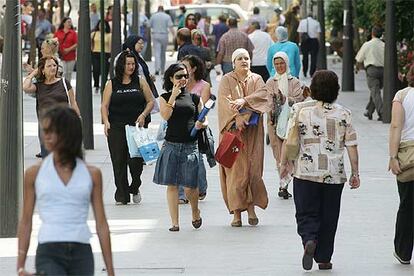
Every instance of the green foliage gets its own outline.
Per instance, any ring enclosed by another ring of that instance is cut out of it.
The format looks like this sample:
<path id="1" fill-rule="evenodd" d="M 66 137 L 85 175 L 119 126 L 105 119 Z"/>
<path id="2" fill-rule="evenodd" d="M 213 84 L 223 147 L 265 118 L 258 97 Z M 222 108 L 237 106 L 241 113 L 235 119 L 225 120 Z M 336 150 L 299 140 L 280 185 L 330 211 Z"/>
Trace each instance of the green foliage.
<path id="1" fill-rule="evenodd" d="M 354 18 L 354 25 L 357 27 L 362 29 L 367 32 L 375 25 L 379 25 L 385 27 L 385 16 L 386 4 L 385 0 L 353 0 L 354 6 L 356 10 L 356 18 Z M 411 41 L 414 37 L 414 22 L 413 1 L 409 0 L 394 0 L 396 10 L 395 17 L 396 19 L 397 41 L 402 41 L 405 39 Z M 328 8 L 326 14 L 328 22 L 328 27 L 342 31 L 343 13 L 343 0 L 329 0 Z"/>
<path id="2" fill-rule="evenodd" d="M 343 7 L 342 0 L 330 0 L 328 6 L 328 10 L 327 8 L 326 14 L 327 28 L 332 29 L 334 29 L 342 31 L 343 17 Z"/>

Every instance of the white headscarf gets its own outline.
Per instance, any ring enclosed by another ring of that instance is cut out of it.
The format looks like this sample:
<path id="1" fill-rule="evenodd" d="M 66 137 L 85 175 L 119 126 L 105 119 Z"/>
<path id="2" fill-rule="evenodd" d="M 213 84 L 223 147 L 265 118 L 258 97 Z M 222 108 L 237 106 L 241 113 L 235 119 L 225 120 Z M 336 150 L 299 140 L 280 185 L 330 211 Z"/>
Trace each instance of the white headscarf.
<path id="1" fill-rule="evenodd" d="M 274 54 L 272 61 L 275 68 L 275 74 L 274 78 L 279 81 L 278 82 L 278 86 L 283 95 L 287 96 L 288 94 L 288 77 L 290 77 L 289 59 L 286 53 L 280 51 Z M 279 58 L 283 59 L 286 65 L 286 72 L 281 75 L 277 73 L 276 67 L 274 65 L 274 59 Z"/>
<path id="2" fill-rule="evenodd" d="M 235 50 L 232 55 L 232 60 L 233 68 L 235 68 L 235 60 L 241 55 L 245 54 L 249 56 L 249 54 L 247 50 L 243 48 L 239 48 Z"/>

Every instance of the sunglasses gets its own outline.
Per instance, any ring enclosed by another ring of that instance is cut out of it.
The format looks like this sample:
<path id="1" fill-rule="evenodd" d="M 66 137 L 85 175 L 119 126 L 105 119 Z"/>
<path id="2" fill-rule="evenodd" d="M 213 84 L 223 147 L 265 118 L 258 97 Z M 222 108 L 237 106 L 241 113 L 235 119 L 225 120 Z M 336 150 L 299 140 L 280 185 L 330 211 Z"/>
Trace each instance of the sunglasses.
<path id="1" fill-rule="evenodd" d="M 189 77 L 189 75 L 187 74 L 178 74 L 173 77 L 177 80 L 180 80 L 184 77 L 186 79 L 190 78 Z"/>

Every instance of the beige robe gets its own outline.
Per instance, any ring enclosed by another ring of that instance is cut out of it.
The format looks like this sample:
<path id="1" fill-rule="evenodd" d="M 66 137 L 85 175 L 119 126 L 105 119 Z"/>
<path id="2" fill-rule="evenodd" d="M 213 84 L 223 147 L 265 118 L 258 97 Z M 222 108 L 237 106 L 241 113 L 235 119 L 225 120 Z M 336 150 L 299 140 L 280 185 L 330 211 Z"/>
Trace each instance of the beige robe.
<path id="1" fill-rule="evenodd" d="M 280 156 L 282 141 L 275 133 L 275 127 L 272 123 L 270 114 L 268 114 L 267 119 L 267 124 L 270 143 L 272 149 L 273 155 L 276 161 L 278 166 L 280 162 Z M 294 77 L 288 77 L 288 95 L 289 105 L 293 105 L 294 103 L 301 102 L 304 100 L 302 88 L 300 83 L 298 79 Z M 266 90 L 268 91 L 269 97 L 272 97 L 278 93 L 279 93 L 278 82 L 275 78 L 270 78 L 266 83 Z M 273 100 L 271 100 L 271 101 L 273 105 Z"/>
<path id="2" fill-rule="evenodd" d="M 263 209 L 267 208 L 268 202 L 267 192 L 262 178 L 263 174 L 264 148 L 264 139 L 263 116 L 261 116 L 257 126 L 249 126 L 242 132 L 241 137 L 244 147 L 240 152 L 232 168 L 229 169 L 219 165 L 221 186 L 223 198 L 228 209 L 232 214 L 235 210 L 244 211 L 252 204 Z M 259 113 L 264 113 L 270 110 L 270 101 L 261 76 L 250 72 L 244 85 L 238 81 L 236 73 L 230 72 L 224 76 L 220 83 L 218 94 L 219 139 L 221 140 L 225 131 L 229 130 L 234 123 L 236 116 L 245 116 L 247 120 L 250 115 L 245 113 L 242 115 L 239 112 L 231 110 L 227 99 L 230 95 L 232 99 L 244 98 L 247 102 L 246 107 Z"/>

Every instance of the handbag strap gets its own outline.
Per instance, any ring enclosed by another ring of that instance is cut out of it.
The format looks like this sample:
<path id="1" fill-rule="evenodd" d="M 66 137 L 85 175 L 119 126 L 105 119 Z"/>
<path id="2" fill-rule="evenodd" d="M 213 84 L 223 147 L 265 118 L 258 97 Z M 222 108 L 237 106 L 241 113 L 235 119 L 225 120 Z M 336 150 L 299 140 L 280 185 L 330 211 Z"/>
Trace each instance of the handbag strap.
<path id="1" fill-rule="evenodd" d="M 65 78 L 62 77 L 62 79 L 63 85 L 68 99 L 68 103 L 70 107 L 71 106 L 71 102 L 68 89 Z"/>
<path id="2" fill-rule="evenodd" d="M 309 17 L 306 19 L 307 23 L 307 33 L 309 36 L 309 20 L 308 22 Z"/>

